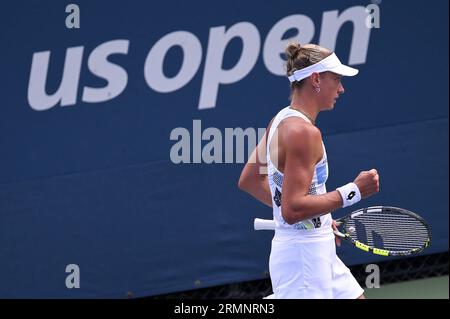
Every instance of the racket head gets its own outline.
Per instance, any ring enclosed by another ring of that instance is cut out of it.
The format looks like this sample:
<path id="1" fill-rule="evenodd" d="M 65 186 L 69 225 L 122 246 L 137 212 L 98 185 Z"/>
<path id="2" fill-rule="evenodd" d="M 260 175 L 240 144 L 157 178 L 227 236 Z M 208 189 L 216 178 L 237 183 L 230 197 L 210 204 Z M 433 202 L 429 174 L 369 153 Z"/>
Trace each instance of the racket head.
<path id="1" fill-rule="evenodd" d="M 339 228 L 345 239 L 357 247 L 365 251 L 384 256 L 405 256 L 419 253 L 429 246 L 431 242 L 431 231 L 429 225 L 422 217 L 417 214 L 402 208 L 387 206 L 374 206 L 356 210 L 342 218 L 337 220 Z"/>

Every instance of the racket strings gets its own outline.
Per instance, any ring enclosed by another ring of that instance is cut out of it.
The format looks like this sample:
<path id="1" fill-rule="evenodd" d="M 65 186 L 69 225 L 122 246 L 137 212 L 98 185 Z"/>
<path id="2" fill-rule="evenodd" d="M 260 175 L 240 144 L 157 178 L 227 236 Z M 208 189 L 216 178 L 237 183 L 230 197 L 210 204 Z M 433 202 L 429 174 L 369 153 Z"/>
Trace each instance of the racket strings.
<path id="1" fill-rule="evenodd" d="M 417 249 L 421 248 L 429 238 L 428 229 L 421 221 L 414 217 L 409 215 L 396 212 L 382 211 L 378 212 L 373 212 L 366 214 L 362 214 L 349 220 L 346 225 L 346 231 L 353 239 L 373 247 L 383 249 L 394 251 L 399 251 Z"/>

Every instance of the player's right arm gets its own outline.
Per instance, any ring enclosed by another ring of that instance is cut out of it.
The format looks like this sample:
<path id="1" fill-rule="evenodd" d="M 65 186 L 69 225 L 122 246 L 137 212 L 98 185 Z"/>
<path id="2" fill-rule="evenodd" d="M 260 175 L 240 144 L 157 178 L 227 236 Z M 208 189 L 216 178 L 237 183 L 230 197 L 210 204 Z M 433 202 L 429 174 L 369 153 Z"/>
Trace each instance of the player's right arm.
<path id="1" fill-rule="evenodd" d="M 341 195 L 337 190 L 319 195 L 309 195 L 308 192 L 313 176 L 316 163 L 322 158 L 322 139 L 320 131 L 314 126 L 310 125 L 290 125 L 284 128 L 283 137 L 286 155 L 285 159 L 283 189 L 281 207 L 283 218 L 287 223 L 292 224 L 326 214 L 342 207 L 343 203 Z M 375 169 L 367 172 L 361 172 L 354 182 L 358 187 L 361 193 L 361 197 L 365 198 L 379 191 L 379 178 Z"/>

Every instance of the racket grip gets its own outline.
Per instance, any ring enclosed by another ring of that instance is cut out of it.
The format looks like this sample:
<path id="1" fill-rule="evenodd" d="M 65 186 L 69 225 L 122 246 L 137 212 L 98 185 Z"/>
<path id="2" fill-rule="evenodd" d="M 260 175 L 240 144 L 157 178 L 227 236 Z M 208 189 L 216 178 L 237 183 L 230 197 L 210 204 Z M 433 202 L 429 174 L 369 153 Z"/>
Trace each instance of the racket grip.
<path id="1" fill-rule="evenodd" d="M 275 228 L 275 224 L 274 220 L 264 219 L 259 218 L 255 218 L 254 221 L 254 229 L 257 230 L 274 230 Z"/>

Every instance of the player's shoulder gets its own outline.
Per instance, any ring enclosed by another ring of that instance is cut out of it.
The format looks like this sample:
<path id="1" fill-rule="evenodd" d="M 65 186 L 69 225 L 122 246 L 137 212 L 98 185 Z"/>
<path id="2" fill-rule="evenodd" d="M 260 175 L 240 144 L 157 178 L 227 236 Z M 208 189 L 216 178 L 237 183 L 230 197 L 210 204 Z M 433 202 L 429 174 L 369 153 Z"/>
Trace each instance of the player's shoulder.
<path id="1" fill-rule="evenodd" d="M 315 126 L 298 117 L 290 117 L 283 120 L 280 124 L 280 128 L 283 132 L 284 137 L 289 140 L 294 140 L 316 142 L 322 140 L 322 136 L 320 130 Z"/>

